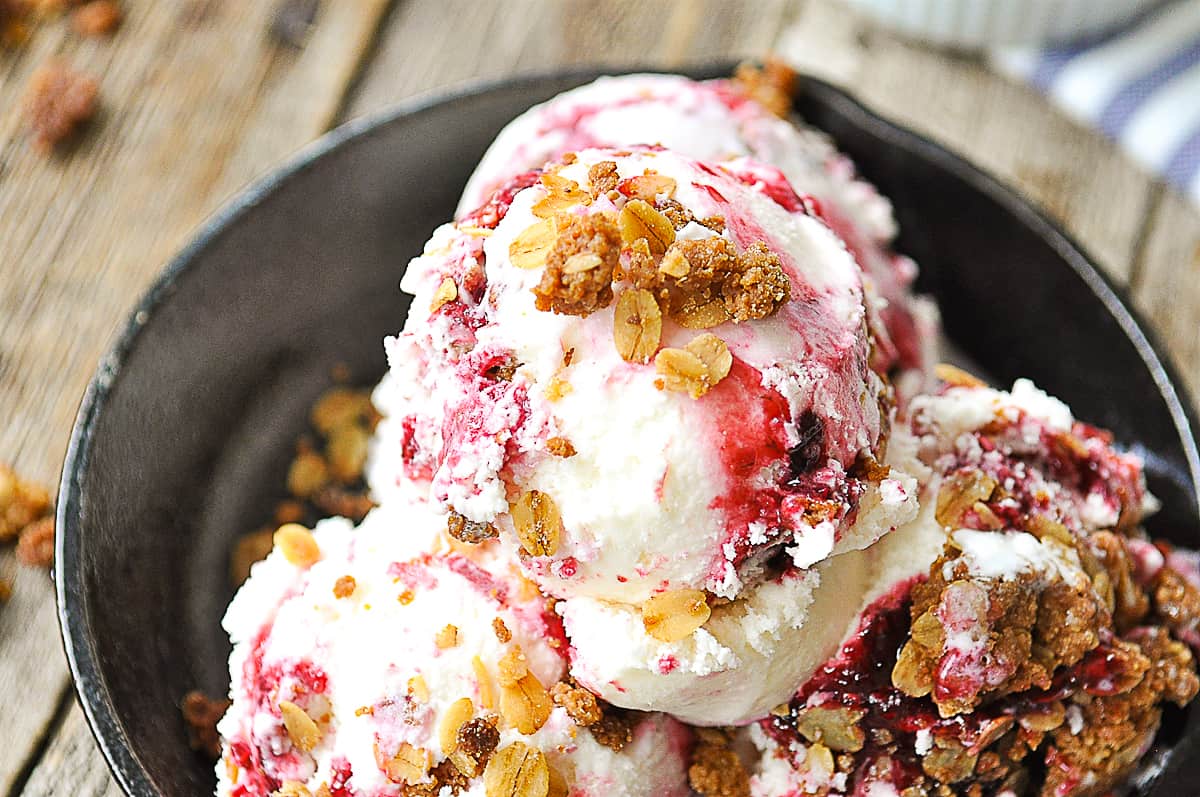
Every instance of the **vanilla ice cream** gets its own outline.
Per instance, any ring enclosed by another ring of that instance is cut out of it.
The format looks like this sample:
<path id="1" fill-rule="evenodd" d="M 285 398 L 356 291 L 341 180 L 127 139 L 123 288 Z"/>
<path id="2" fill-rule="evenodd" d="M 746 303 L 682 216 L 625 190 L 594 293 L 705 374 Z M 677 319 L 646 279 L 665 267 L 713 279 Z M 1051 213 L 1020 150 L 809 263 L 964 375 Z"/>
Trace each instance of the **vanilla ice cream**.
<path id="1" fill-rule="evenodd" d="M 626 717 L 629 739 L 620 753 L 602 743 L 548 693 L 565 676 L 565 646 L 558 620 L 537 591 L 493 545 L 457 550 L 442 534 L 446 520 L 423 505 L 393 503 L 373 511 L 357 529 L 341 518 L 322 521 L 308 539 L 316 546 L 299 565 L 283 541 L 254 571 L 229 608 L 224 623 L 235 646 L 231 659 L 233 704 L 219 726 L 224 743 L 217 794 L 265 797 L 292 783 L 312 794 L 391 794 L 405 786 L 455 786 L 456 793 L 484 795 L 486 784 L 518 749 L 532 770 L 576 795 L 686 795 L 686 754 L 690 731 L 660 714 Z"/>
<path id="2" fill-rule="evenodd" d="M 797 201 L 780 175 L 760 165 L 734 161 L 714 168 L 662 150 L 640 149 L 623 153 L 587 150 L 557 171 L 558 179 L 586 187 L 590 167 L 612 162 L 621 181 L 652 174 L 671 182 L 671 200 L 693 219 L 669 232 L 678 242 L 716 242 L 743 251 L 759 242 L 776 255 L 791 283 L 791 298 L 768 317 L 741 323 L 719 322 L 708 330 L 732 356 L 727 376 L 700 398 L 664 387 L 661 365 L 624 360 L 614 344 L 615 302 L 583 317 L 537 310 L 534 292 L 543 270 L 514 267 L 510 253 L 517 239 L 541 222 L 534 209 L 549 196 L 541 182 L 514 195 L 493 230 L 466 221 L 442 228 L 410 267 L 401 286 L 415 297 L 405 332 L 387 342 L 392 372 L 375 396 L 385 416 L 369 480 L 382 499 L 407 482 L 428 482 L 431 498 L 474 523 L 494 523 L 513 540 L 509 505 L 533 489 L 553 499 L 563 532 L 554 550 L 525 558 L 526 571 L 551 595 L 637 603 L 662 590 L 701 589 L 731 599 L 757 574 L 763 555 L 785 547 L 799 567 L 809 567 L 837 552 L 865 547 L 915 513 L 915 495 L 909 477 L 897 473 L 872 481 L 854 475 L 855 462 L 881 450 L 890 402 L 886 385 L 868 363 L 870 346 L 860 273 L 841 241 Z M 580 217 L 616 216 L 631 199 L 615 190 L 571 211 Z M 666 317 L 661 326 L 661 347 L 682 348 L 702 333 Z M 569 443 L 572 456 L 555 455 L 550 441 Z M 722 216 L 720 232 L 695 220 Z M 508 380 L 494 377 L 502 362 L 514 368 Z M 439 301 L 445 285 L 455 300 Z"/>
<path id="3" fill-rule="evenodd" d="M 746 156 L 779 169 L 793 188 L 808 200 L 811 208 L 841 237 L 865 271 L 878 323 L 876 356 L 890 368 L 895 364 L 899 391 L 910 396 L 923 386 L 925 373 L 936 355 L 937 311 L 931 301 L 911 295 L 910 286 L 917 269 L 911 260 L 895 253 L 889 246 L 897 228 L 890 202 L 858 175 L 853 163 L 833 146 L 825 135 L 794 120 L 781 119 L 745 94 L 737 81 L 724 79 L 699 82 L 677 75 L 635 74 L 603 78 L 562 94 L 525 112 L 502 130 L 474 172 L 459 203 L 458 217 L 465 217 L 518 176 L 570 152 L 590 148 L 656 144 L 686 156 L 715 163 Z"/>

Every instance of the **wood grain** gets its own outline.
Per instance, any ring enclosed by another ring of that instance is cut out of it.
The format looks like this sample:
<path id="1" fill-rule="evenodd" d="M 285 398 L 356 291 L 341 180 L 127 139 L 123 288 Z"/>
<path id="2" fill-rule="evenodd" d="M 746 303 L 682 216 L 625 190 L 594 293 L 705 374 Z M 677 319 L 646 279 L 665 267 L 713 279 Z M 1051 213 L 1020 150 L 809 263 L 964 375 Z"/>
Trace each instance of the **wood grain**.
<path id="1" fill-rule="evenodd" d="M 1162 200 L 1148 229 L 1144 249 L 1133 286 L 1135 301 L 1158 335 L 1181 374 L 1194 402 L 1200 398 L 1200 214 L 1187 198 L 1172 190 L 1164 190 Z"/>
<path id="2" fill-rule="evenodd" d="M 34 68 L 54 54 L 101 79 L 102 115 L 75 148 L 49 160 L 30 151 L 19 112 L 0 113 L 0 419 L 0 456 L 29 476 L 49 483 L 56 479 L 79 397 L 114 328 L 188 232 L 235 188 L 328 128 L 384 11 L 387 0 L 342 0 L 324 3 L 307 48 L 299 53 L 272 42 L 266 34 L 275 3 L 207 0 L 125 2 L 127 17 L 117 36 L 110 40 L 81 40 L 70 34 L 65 20 L 40 28 L 28 47 L 0 61 L 0 109 L 20 109 L 20 95 Z M 0 611 L 0 690 L 28 699 L 0 701 L 0 793 L 7 793 L 50 721 L 67 682 L 50 589 L 44 574 L 21 571 L 14 600 Z M 10 553 L 3 555 L 0 568 L 11 565 Z"/>
<path id="3" fill-rule="evenodd" d="M 82 711 L 73 704 L 67 712 L 57 734 L 47 747 L 39 765 L 30 778 L 22 793 L 28 797 L 53 797 L 64 795 L 75 797 L 120 797 L 123 793 L 109 773 L 105 762 L 91 735 Z"/>
<path id="4" fill-rule="evenodd" d="M 264 34 L 275 4 L 266 0 L 126 0 L 130 18 L 114 42 L 78 41 L 60 25 L 43 29 L 25 51 L 0 58 L 0 109 L 12 109 L 32 68 L 56 52 L 102 76 L 106 115 L 74 152 L 48 162 L 29 154 L 16 113 L 0 110 L 0 419 L 0 457 L 47 481 L 56 474 L 76 401 L 106 339 L 134 298 L 192 227 L 230 193 L 333 124 L 451 84 L 583 64 L 676 66 L 720 58 L 756 56 L 775 46 L 805 70 L 847 86 L 875 108 L 960 150 L 1021 190 L 1066 225 L 1118 280 L 1130 279 L 1140 305 L 1148 312 L 1195 389 L 1200 388 L 1200 218 L 1183 200 L 1166 195 L 1101 139 L 1063 119 L 1030 91 L 997 78 L 978 63 L 927 51 L 877 31 L 838 5 L 821 0 L 510 0 L 482 3 L 464 0 L 326 0 L 306 46 L 298 51 L 273 45 Z M 0 688 L 30 695 L 18 705 L 0 704 L 0 792 L 4 794 L 48 726 L 55 729 L 25 784 L 24 794 L 117 795 L 79 710 L 72 704 L 54 717 L 65 682 L 48 586 L 40 573 L 22 572 L 13 603 L 0 611 Z"/>
<path id="5" fill-rule="evenodd" d="M 1117 282 L 1128 282 L 1154 189 L 1154 182 L 1118 152 L 1114 145 L 1062 116 L 1032 90 L 997 77 L 978 61 L 944 54 L 883 33 L 842 8 L 823 3 L 809 3 L 795 30 L 785 33 L 780 52 L 800 66 L 843 85 L 881 114 L 951 147 L 1028 196 L 1081 242 Z"/>

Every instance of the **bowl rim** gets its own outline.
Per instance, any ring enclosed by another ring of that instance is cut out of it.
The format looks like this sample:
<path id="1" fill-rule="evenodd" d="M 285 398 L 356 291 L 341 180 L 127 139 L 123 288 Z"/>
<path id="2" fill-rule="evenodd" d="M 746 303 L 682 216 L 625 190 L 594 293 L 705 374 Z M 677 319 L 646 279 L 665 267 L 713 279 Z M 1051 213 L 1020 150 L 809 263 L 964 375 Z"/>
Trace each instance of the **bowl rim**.
<path id="1" fill-rule="evenodd" d="M 108 767 L 123 791 L 132 797 L 157 797 L 159 793 L 125 735 L 108 694 L 87 615 L 87 601 L 80 567 L 81 527 L 80 504 L 96 425 L 118 380 L 123 363 L 141 342 L 141 331 L 173 294 L 175 285 L 213 243 L 284 183 L 308 170 L 329 153 L 397 122 L 450 104 L 469 103 L 480 96 L 499 90 L 534 89 L 548 81 L 579 80 L 583 83 L 601 76 L 641 73 L 682 74 L 699 80 L 731 74 L 738 60 L 696 61 L 673 69 L 654 65 L 628 66 L 593 64 L 573 68 L 521 74 L 498 79 L 474 80 L 423 93 L 398 104 L 346 122 L 304 146 L 228 200 L 198 225 L 187 243 L 167 263 L 135 305 L 103 356 L 82 398 L 67 448 L 57 496 L 54 578 L 59 626 L 76 696 Z M 1127 301 L 1126 288 L 1115 285 L 1067 233 L 1015 189 L 952 150 L 873 111 L 846 90 L 815 77 L 800 74 L 800 91 L 833 108 L 882 139 L 934 162 L 989 197 L 1048 243 L 1100 300 L 1135 347 L 1164 398 L 1183 447 L 1195 495 L 1200 496 L 1200 446 L 1195 435 L 1200 426 L 1183 381 L 1132 303 Z"/>

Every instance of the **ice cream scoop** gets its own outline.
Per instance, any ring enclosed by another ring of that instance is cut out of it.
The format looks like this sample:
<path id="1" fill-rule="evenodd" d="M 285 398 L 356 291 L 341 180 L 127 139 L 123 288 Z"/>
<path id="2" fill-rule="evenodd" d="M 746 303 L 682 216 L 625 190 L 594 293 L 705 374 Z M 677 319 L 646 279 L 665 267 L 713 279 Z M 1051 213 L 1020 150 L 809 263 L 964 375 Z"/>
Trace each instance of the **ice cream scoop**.
<path id="1" fill-rule="evenodd" d="M 840 239 L 808 211 L 777 170 L 747 160 L 708 165 L 655 147 L 624 150 L 584 150 L 495 200 L 476 214 L 439 230 L 401 283 L 414 297 L 405 331 L 387 342 L 392 373 L 375 395 L 385 416 L 370 478 L 378 496 L 421 483 L 470 535 L 499 534 L 522 554 L 523 568 L 546 592 L 558 597 L 584 596 L 636 605 L 659 593 L 688 589 L 732 599 L 760 577 L 765 559 L 784 550 L 793 564 L 805 569 L 837 553 L 865 547 L 916 513 L 910 479 L 877 464 L 887 437 L 891 392 L 869 361 L 872 344 L 860 271 Z"/>
<path id="2" fill-rule="evenodd" d="M 458 217 L 464 217 L 485 203 L 492 193 L 523 172 L 539 168 L 567 153 L 594 147 L 660 145 L 686 156 L 717 163 L 745 156 L 779 169 L 794 189 L 808 198 L 812 209 L 843 239 L 866 273 L 880 328 L 876 355 L 888 370 L 894 367 L 902 395 L 910 395 L 920 388 L 936 351 L 937 312 L 933 304 L 910 293 L 917 269 L 911 260 L 892 251 L 890 244 L 897 228 L 890 201 L 859 176 L 852 162 L 835 148 L 826 136 L 794 119 L 784 119 L 754 99 L 746 85 L 732 78 L 699 82 L 678 75 L 636 74 L 601 78 L 534 107 L 508 124 L 489 148 L 470 179 L 459 204 Z"/>
<path id="3" fill-rule="evenodd" d="M 468 795 L 493 794 L 495 784 L 518 776 L 579 795 L 686 795 L 687 729 L 663 715 L 604 715 L 601 706 L 561 680 L 565 674 L 565 646 L 557 617 L 513 563 L 491 545 L 457 551 L 444 536 L 445 519 L 426 506 L 395 502 L 373 511 L 357 529 L 344 519 L 323 520 L 311 534 L 293 525 L 279 530 L 275 552 L 256 567 L 228 610 L 224 624 L 231 637 L 232 706 L 218 726 L 224 741 L 217 794 L 259 797 L 280 793 L 350 795 L 407 793 L 406 788 L 436 794 L 443 786 Z"/>
<path id="4" fill-rule="evenodd" d="M 993 389 L 953 369 L 942 371 L 948 382 L 936 393 L 916 397 L 891 439 L 890 460 L 921 478 L 922 508 L 918 517 L 867 550 L 871 585 L 853 633 L 788 703 L 746 733 L 761 755 L 749 783 L 755 797 L 802 793 L 867 794 L 933 793 L 951 783 L 962 790 L 994 783 L 998 793 L 1016 793 L 1034 783 L 1040 795 L 1105 793 L 1129 774 L 1157 729 L 1163 703 L 1185 704 L 1200 687 L 1188 646 L 1194 621 L 1179 622 L 1179 605 L 1165 595 L 1200 597 L 1185 557 L 1147 539 L 1138 524 L 1152 504 L 1145 489 L 1140 458 L 1115 449 L 1110 435 L 1074 419 L 1066 405 L 1020 379 L 1009 392 Z"/>

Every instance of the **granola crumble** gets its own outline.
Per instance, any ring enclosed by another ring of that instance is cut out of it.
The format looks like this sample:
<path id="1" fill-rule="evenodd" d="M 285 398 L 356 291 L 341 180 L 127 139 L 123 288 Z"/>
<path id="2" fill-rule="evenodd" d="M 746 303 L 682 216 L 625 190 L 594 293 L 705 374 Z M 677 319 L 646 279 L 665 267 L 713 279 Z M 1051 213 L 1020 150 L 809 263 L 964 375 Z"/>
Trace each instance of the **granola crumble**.
<path id="1" fill-rule="evenodd" d="M 621 243 L 620 233 L 612 222 L 604 215 L 559 217 L 559 232 L 547 256 L 541 281 L 534 289 L 537 310 L 584 317 L 611 304 L 613 299 L 612 276 L 619 259 Z"/>
<path id="2" fill-rule="evenodd" d="M 598 198 L 616 189 L 619 179 L 616 162 L 612 161 L 601 161 L 589 167 L 588 176 L 589 184 L 593 197 Z"/>
<path id="3" fill-rule="evenodd" d="M 456 540 L 469 544 L 477 544 L 498 537 L 499 532 L 493 524 L 474 521 L 469 520 L 452 509 L 447 516 L 447 533 Z"/>
<path id="4" fill-rule="evenodd" d="M 547 451 L 554 456 L 565 458 L 575 456 L 577 452 L 574 446 L 565 438 L 557 436 L 547 439 Z"/>
<path id="5" fill-rule="evenodd" d="M 44 488 L 21 478 L 8 466 L 0 462 L 0 544 L 16 538 L 23 529 L 48 515 L 51 510 L 51 500 L 49 492 Z"/>
<path id="6" fill-rule="evenodd" d="M 748 797 L 750 790 L 749 776 L 739 757 L 731 747 L 728 734 L 712 729 L 698 729 L 698 742 L 692 753 L 692 759 L 688 771 L 689 782 L 693 790 L 704 797 Z"/>
<path id="7" fill-rule="evenodd" d="M 604 712 L 599 701 L 593 693 L 588 690 L 568 682 L 560 681 L 554 685 L 550 691 L 551 696 L 555 704 L 563 708 L 571 719 L 578 725 L 582 727 L 592 726 L 603 718 Z"/>

